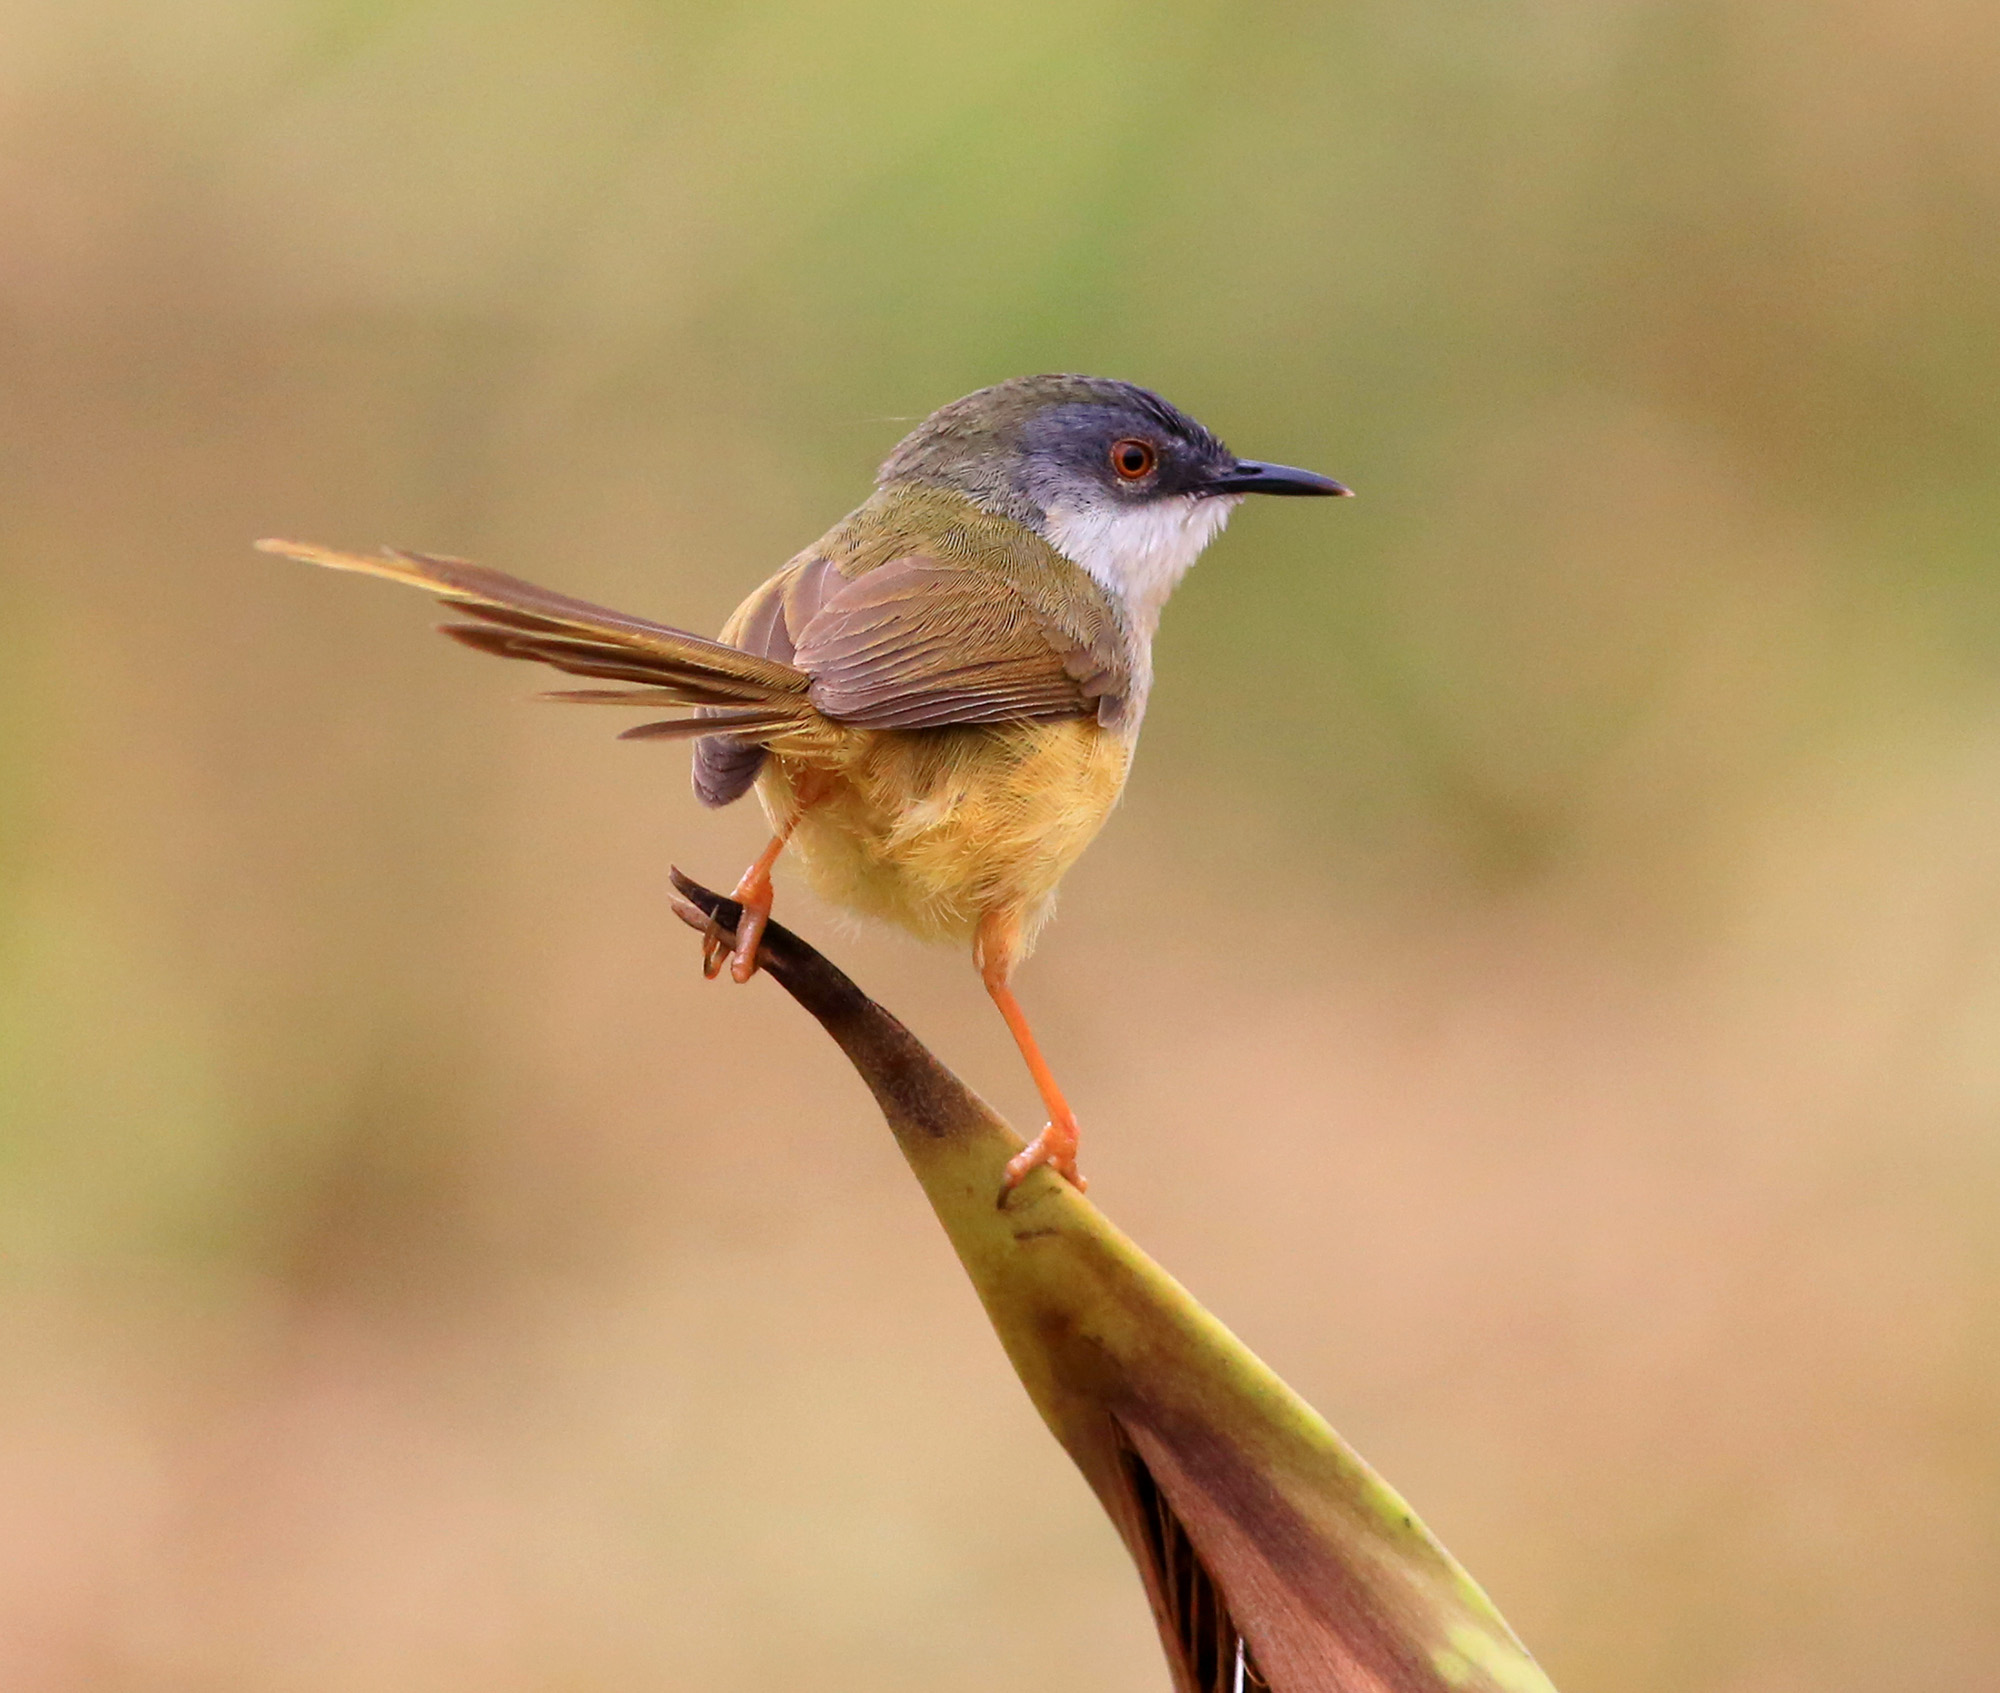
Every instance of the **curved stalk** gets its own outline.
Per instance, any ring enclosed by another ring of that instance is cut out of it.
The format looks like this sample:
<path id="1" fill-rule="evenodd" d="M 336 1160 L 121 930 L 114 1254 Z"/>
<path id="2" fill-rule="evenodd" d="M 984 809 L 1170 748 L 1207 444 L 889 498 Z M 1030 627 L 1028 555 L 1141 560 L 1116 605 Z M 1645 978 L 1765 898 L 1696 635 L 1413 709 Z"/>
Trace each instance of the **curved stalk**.
<path id="1" fill-rule="evenodd" d="M 1005 1166 L 1024 1141 L 895 1019 L 805 941 L 772 923 L 760 943 L 763 968 L 829 1032 L 866 1082 L 947 1233 L 1032 1401 L 1096 1493 L 1138 1565 L 1179 1693 L 1554 1693 L 1549 1682 L 1486 1597 L 1391 1488 L 1346 1446 L 1327 1423 L 1080 1194 L 1044 1169 L 1029 1176 L 1003 1207 L 995 1204 Z M 674 871 L 676 912 L 695 929 L 733 931 L 741 908 Z"/>

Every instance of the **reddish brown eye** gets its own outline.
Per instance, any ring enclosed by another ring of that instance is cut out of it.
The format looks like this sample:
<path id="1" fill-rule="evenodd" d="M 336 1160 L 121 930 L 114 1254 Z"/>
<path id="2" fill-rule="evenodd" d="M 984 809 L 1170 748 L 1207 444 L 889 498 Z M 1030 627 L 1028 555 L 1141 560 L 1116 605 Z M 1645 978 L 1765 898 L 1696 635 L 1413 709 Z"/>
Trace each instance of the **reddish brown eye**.
<path id="1" fill-rule="evenodd" d="M 1114 443 L 1109 453 L 1115 472 L 1123 479 L 1130 481 L 1142 479 L 1153 471 L 1157 462 L 1156 451 L 1150 443 L 1136 438 L 1125 438 Z"/>

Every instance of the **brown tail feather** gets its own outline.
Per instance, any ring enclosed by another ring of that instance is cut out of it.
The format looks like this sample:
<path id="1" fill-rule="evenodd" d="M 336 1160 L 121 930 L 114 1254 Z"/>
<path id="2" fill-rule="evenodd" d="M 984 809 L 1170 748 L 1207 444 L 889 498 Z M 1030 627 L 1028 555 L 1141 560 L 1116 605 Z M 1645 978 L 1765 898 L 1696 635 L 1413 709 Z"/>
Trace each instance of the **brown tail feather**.
<path id="1" fill-rule="evenodd" d="M 610 643 L 534 635 L 479 625 L 440 625 L 440 632 L 472 648 L 500 656 L 538 661 L 572 674 L 641 684 L 660 694 L 674 695 L 672 704 L 731 706 L 772 702 L 774 690 L 709 667 L 681 664 Z M 803 705 L 803 695 L 794 696 Z"/>
<path id="2" fill-rule="evenodd" d="M 618 738 L 622 740 L 658 739 L 685 739 L 713 735 L 726 735 L 754 740 L 762 735 L 783 733 L 800 725 L 796 715 L 754 711 L 730 712 L 719 711 L 692 718 L 664 720 L 638 725 L 623 731 Z"/>
<path id="3" fill-rule="evenodd" d="M 546 690 L 536 695 L 537 699 L 559 703 L 615 705 L 629 707 L 673 706 L 684 703 L 671 690 L 652 687 L 613 689 Z"/>
<path id="4" fill-rule="evenodd" d="M 525 614 L 448 598 L 442 602 L 502 628 L 483 628 L 478 625 L 441 626 L 442 631 L 468 643 L 511 656 L 531 657 L 554 664 L 566 653 L 591 662 L 612 655 L 630 663 L 635 650 L 651 662 L 655 655 L 652 646 L 639 647 L 625 635 L 588 631 Z M 725 644 L 690 635 L 684 641 L 700 645 L 672 659 L 677 673 L 692 679 L 703 679 L 742 698 L 766 698 L 778 691 L 765 678 L 745 678 L 737 661 L 751 656 Z M 711 659 L 710 653 L 722 655 L 719 661 Z"/>
<path id="5" fill-rule="evenodd" d="M 331 568 L 370 574 L 435 593 L 448 605 L 482 621 L 441 625 L 441 632 L 466 645 L 499 656 L 537 661 L 573 674 L 640 685 L 633 689 L 556 692 L 543 697 L 578 702 L 700 708 L 699 716 L 642 725 L 627 733 L 630 738 L 686 738 L 723 733 L 753 739 L 810 724 L 819 716 L 806 696 L 810 683 L 803 671 L 714 640 L 578 600 L 466 561 L 390 550 L 375 558 L 284 540 L 263 540 L 255 544 L 264 551 Z"/>

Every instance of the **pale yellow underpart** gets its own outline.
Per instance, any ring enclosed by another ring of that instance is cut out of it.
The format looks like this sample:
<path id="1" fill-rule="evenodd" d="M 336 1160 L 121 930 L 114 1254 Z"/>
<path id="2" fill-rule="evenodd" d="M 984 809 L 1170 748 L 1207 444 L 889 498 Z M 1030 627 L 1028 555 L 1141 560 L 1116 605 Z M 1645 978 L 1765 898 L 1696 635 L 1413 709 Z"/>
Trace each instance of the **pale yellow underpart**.
<path id="1" fill-rule="evenodd" d="M 928 941 L 966 941 L 989 911 L 1020 925 L 1022 955 L 1052 910 L 1057 885 L 1100 828 L 1120 796 L 1130 763 L 1131 743 L 1089 718 L 910 731 L 849 731 L 837 765 L 788 758 L 780 742 L 758 778 L 758 795 L 775 830 L 796 813 L 796 779 L 808 769 L 822 796 L 800 815 L 790 848 L 816 892 L 831 902 L 899 925 Z"/>

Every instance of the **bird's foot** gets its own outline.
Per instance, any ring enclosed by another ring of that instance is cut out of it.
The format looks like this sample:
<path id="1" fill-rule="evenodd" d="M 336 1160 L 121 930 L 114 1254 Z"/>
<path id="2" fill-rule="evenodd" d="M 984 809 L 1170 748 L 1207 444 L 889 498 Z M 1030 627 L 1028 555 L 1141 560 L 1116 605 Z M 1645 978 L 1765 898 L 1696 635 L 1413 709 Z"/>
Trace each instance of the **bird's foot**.
<path id="1" fill-rule="evenodd" d="M 1039 1167 L 1046 1166 L 1069 1182 L 1079 1193 L 1087 1190 L 1088 1182 L 1079 1172 L 1077 1158 L 1080 1137 L 1078 1126 L 1073 1117 L 1050 1121 L 1033 1141 L 1006 1165 L 1000 1202 L 1004 1206 L 1009 1195 L 1030 1172 Z"/>
<path id="2" fill-rule="evenodd" d="M 731 979 L 740 984 L 748 981 L 758 970 L 758 948 L 774 902 L 774 891 L 768 867 L 760 861 L 743 876 L 731 896 L 742 907 L 733 938 L 712 919 L 703 946 L 703 976 L 712 980 L 720 974 L 725 960 L 729 962 Z"/>

